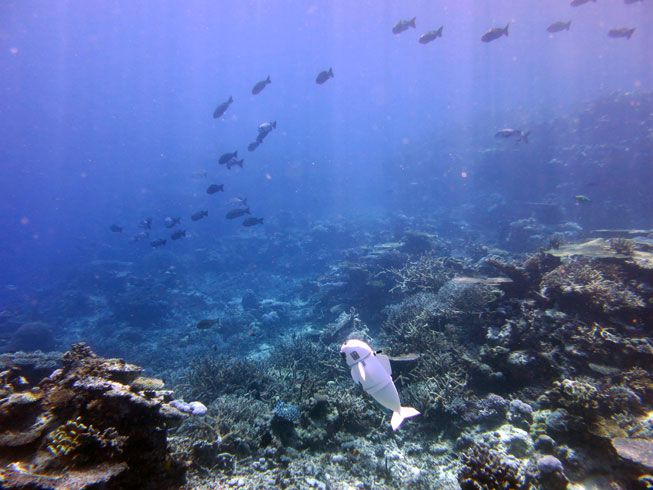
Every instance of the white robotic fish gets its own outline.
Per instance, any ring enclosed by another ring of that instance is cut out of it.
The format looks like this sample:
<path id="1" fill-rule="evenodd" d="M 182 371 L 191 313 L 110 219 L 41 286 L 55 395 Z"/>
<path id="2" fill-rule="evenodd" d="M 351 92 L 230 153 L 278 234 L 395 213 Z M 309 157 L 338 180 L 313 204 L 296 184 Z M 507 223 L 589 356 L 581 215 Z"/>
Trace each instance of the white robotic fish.
<path id="1" fill-rule="evenodd" d="M 397 390 L 392 379 L 390 361 L 387 356 L 375 353 L 368 344 L 360 340 L 352 339 L 343 344 L 340 351 L 351 370 L 351 374 L 355 383 L 361 384 L 362 388 L 380 404 L 393 411 L 391 422 L 392 429 L 396 431 L 405 418 L 409 418 L 421 414 L 417 410 L 411 407 L 402 407 Z"/>

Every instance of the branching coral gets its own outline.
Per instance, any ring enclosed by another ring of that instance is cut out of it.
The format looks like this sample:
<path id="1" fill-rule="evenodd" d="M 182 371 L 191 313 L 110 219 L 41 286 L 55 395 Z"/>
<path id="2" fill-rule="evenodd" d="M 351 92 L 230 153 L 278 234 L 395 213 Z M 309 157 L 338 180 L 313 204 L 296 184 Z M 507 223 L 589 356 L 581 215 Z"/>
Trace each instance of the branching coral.
<path id="1" fill-rule="evenodd" d="M 437 292 L 437 299 L 442 309 L 449 315 L 461 313 L 468 314 L 474 314 L 482 312 L 489 304 L 502 296 L 502 292 L 491 285 L 479 283 L 463 283 L 455 281 L 449 281 Z"/>
<path id="2" fill-rule="evenodd" d="M 408 349 L 415 349 L 423 346 L 422 340 L 426 331 L 435 329 L 440 326 L 440 309 L 437 297 L 434 293 L 419 293 L 406 299 L 401 303 L 386 308 L 387 318 L 383 325 L 383 330 L 396 341 L 401 343 Z"/>
<path id="3" fill-rule="evenodd" d="M 429 254 L 425 254 L 414 261 L 408 262 L 399 268 L 391 268 L 384 271 L 391 276 L 395 284 L 390 290 L 390 292 L 414 293 L 419 292 L 435 292 L 449 279 L 453 276 L 453 266 L 456 262 L 449 258 L 435 257 Z"/>
<path id="4" fill-rule="evenodd" d="M 186 395 L 190 398 L 198 399 L 208 404 L 220 395 L 224 394 L 253 392 L 259 395 L 267 389 L 270 379 L 259 364 L 253 362 L 224 355 L 199 358 L 192 362 L 188 371 L 185 381 Z"/>

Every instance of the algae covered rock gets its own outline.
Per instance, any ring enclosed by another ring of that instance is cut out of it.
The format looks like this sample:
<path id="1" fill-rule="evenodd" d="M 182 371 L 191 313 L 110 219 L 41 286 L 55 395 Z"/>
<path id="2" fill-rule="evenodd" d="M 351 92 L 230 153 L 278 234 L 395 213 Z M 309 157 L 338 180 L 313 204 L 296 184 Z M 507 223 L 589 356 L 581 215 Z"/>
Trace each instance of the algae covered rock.
<path id="1" fill-rule="evenodd" d="M 613 438 L 612 445 L 619 457 L 626 461 L 635 465 L 646 471 L 653 471 L 653 440 L 641 438 Z"/>

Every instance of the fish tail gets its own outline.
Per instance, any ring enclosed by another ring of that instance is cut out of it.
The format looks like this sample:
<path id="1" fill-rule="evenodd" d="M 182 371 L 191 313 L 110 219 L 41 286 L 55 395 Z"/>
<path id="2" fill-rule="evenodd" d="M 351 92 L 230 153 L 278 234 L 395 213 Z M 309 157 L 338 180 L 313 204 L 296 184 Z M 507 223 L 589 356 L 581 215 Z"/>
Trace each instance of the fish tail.
<path id="1" fill-rule="evenodd" d="M 262 218 L 261 217 L 258 221 L 258 223 L 262 224 L 264 223 L 264 219 Z"/>
<path id="2" fill-rule="evenodd" d="M 240 160 L 235 163 L 241 168 L 243 168 L 243 161 L 245 160 Z"/>
<path id="3" fill-rule="evenodd" d="M 330 68 L 328 73 L 330 77 L 332 77 L 333 79 L 334 76 L 332 68 Z"/>
<path id="4" fill-rule="evenodd" d="M 421 413 L 415 409 L 411 407 L 400 407 L 399 411 L 394 411 L 391 418 L 391 426 L 394 432 L 397 430 L 405 419 L 419 415 Z"/>
<path id="5" fill-rule="evenodd" d="M 276 121 L 273 121 L 271 124 L 272 127 L 276 129 L 277 124 Z"/>
<path id="6" fill-rule="evenodd" d="M 504 31 L 505 36 L 508 37 L 509 35 L 509 26 L 510 24 L 508 23 L 505 28 Z"/>
<path id="7" fill-rule="evenodd" d="M 252 214 L 250 213 L 250 209 L 249 207 L 245 209 L 244 212 L 244 213 L 248 214 Z"/>
<path id="8" fill-rule="evenodd" d="M 437 33 L 438 37 L 442 37 L 443 30 L 443 26 L 442 26 L 438 29 Z"/>
<path id="9" fill-rule="evenodd" d="M 630 29 L 627 33 L 627 39 L 630 39 L 634 32 L 635 32 L 636 28 L 634 28 Z"/>
<path id="10" fill-rule="evenodd" d="M 530 131 L 526 131 L 528 132 L 522 133 L 522 139 L 524 143 L 528 143 L 529 141 L 529 139 Z"/>
<path id="11" fill-rule="evenodd" d="M 271 83 L 271 79 L 269 74 L 266 79 L 266 83 Z"/>
<path id="12" fill-rule="evenodd" d="M 410 20 L 409 25 L 412 26 L 414 29 L 416 26 L 416 17 L 414 17 Z"/>
<path id="13" fill-rule="evenodd" d="M 232 103 L 234 99 L 233 100 L 233 96 L 230 96 L 229 101 L 231 103 Z"/>
<path id="14" fill-rule="evenodd" d="M 566 30 L 569 31 L 570 29 L 570 27 L 572 22 L 570 21 L 568 21 L 566 25 Z"/>

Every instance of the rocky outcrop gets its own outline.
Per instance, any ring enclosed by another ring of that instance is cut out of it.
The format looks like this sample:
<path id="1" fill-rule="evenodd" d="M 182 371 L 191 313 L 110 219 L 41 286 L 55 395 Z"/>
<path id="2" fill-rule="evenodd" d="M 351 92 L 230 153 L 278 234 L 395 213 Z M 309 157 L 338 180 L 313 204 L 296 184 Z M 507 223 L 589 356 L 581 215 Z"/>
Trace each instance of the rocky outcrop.
<path id="1" fill-rule="evenodd" d="M 167 429 L 180 423 L 186 415 L 173 406 L 172 392 L 162 389 L 162 383 L 142 383 L 141 369 L 120 359 L 104 359 L 94 354 L 84 343 L 75 345 L 63 356 L 62 368 L 55 370 L 36 384 L 22 375 L 18 364 L 0 373 L 0 488 L 80 489 L 91 488 L 174 488 L 183 483 L 185 468 L 170 456 L 167 445 Z"/>

